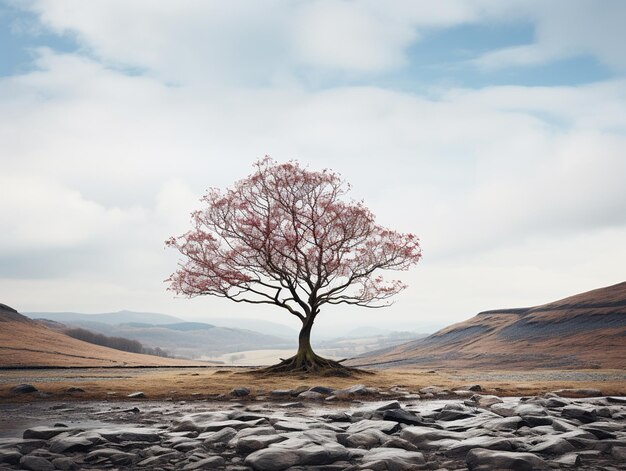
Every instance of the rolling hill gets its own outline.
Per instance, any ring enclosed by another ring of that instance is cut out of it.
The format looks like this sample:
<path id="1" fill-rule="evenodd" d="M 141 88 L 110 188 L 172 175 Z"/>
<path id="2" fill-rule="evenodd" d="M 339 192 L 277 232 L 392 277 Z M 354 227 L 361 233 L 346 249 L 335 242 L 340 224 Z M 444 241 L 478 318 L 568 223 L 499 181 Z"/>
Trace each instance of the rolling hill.
<path id="1" fill-rule="evenodd" d="M 71 338 L 58 331 L 51 329 L 20 314 L 15 310 L 0 303 L 0 367 L 95 367 L 138 366 L 167 366 L 206 365 L 206 363 L 130 353 L 95 345 Z"/>
<path id="2" fill-rule="evenodd" d="M 156 325 L 142 322 L 128 322 L 115 324 L 85 320 L 68 321 L 59 324 L 54 316 L 50 316 L 54 319 L 37 319 L 35 320 L 56 330 L 64 330 L 71 327 L 79 327 L 111 337 L 121 337 L 141 342 L 144 346 L 153 348 L 158 347 L 175 356 L 191 358 L 213 357 L 221 354 L 255 349 L 276 348 L 290 348 L 295 347 L 295 335 L 290 339 L 286 339 L 273 335 L 267 335 L 246 329 L 222 327 L 200 322 L 178 322 L 170 324 L 160 324 Z"/>
<path id="3" fill-rule="evenodd" d="M 466 368 L 470 367 L 485 368 L 626 368 L 626 282 L 590 291 L 547 304 L 529 308 L 504 309 L 481 312 L 471 319 L 447 327 L 425 338 L 369 353 L 345 363 L 355 366 L 375 365 L 380 367 L 413 366 Z"/>

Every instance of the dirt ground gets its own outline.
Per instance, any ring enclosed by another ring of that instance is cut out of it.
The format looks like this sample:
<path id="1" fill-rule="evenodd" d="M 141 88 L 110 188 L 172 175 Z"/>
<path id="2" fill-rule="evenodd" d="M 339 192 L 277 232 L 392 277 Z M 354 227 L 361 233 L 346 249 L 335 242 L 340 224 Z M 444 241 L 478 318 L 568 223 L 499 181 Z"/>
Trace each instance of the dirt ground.
<path id="1" fill-rule="evenodd" d="M 210 399 L 220 394 L 228 394 L 233 388 L 244 387 L 250 388 L 252 397 L 261 396 L 274 389 L 290 389 L 299 386 L 325 386 L 335 388 L 343 388 L 358 384 L 379 388 L 393 395 L 393 387 L 400 387 L 412 392 L 427 386 L 437 386 L 449 389 L 463 388 L 478 383 L 485 392 L 506 396 L 533 395 L 560 389 L 581 388 L 599 389 L 605 395 L 626 395 L 626 370 L 554 370 L 506 371 L 398 369 L 378 370 L 348 378 L 292 376 L 260 376 L 248 368 L 203 367 L 199 368 L 93 368 L 4 370 L 0 371 L 0 402 L 110 400 L 128 400 L 126 396 L 130 393 L 142 391 L 147 399 L 158 400 L 189 400 Z M 33 384 L 40 393 L 16 395 L 10 392 L 10 388 L 21 383 Z M 66 392 L 69 387 L 82 388 L 84 392 Z"/>

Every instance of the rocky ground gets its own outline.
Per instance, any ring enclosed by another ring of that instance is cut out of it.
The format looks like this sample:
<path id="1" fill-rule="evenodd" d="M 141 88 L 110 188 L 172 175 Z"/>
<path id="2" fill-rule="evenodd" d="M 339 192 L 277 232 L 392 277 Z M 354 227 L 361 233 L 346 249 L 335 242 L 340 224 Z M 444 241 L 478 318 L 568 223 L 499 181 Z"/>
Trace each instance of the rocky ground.
<path id="1" fill-rule="evenodd" d="M 596 395 L 596 391 L 565 391 L 526 398 L 504 398 L 482 393 L 478 385 L 454 393 L 432 386 L 413 392 L 396 387 L 394 399 L 382 398 L 378 390 L 358 385 L 340 390 L 320 387 L 273 391 L 265 397 L 252 397 L 246 388 L 235 388 L 228 397 L 209 401 L 162 401 L 47 403 L 8 403 L 0 406 L 0 469 L 59 470 L 83 469 L 240 470 L 392 470 L 532 470 L 555 469 L 609 470 L 626 469 L 626 398 L 602 397 L 571 399 L 561 395 Z"/>

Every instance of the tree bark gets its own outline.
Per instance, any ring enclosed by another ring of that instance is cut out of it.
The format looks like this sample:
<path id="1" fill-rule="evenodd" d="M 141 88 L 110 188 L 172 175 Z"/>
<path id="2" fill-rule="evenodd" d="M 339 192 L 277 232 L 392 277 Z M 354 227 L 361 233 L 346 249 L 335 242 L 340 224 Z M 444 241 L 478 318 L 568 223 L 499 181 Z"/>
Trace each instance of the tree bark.
<path id="1" fill-rule="evenodd" d="M 304 320 L 303 325 L 299 334 L 299 343 L 298 350 L 296 354 L 296 358 L 303 364 L 309 363 L 314 361 L 316 355 L 313 351 L 310 341 L 310 336 L 315 317 L 314 315 L 311 315 Z"/>

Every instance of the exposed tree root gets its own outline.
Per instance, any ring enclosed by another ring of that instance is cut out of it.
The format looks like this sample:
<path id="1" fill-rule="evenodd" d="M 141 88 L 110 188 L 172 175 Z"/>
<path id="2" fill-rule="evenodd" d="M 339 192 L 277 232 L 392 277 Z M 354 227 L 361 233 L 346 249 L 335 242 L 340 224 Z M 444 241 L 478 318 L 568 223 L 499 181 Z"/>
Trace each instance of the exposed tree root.
<path id="1" fill-rule="evenodd" d="M 283 360 L 279 363 L 268 367 L 255 370 L 255 374 L 265 375 L 302 374 L 322 376 L 350 377 L 365 374 L 374 374 L 371 372 L 342 365 L 340 362 L 324 358 L 317 355 L 311 350 L 303 352 L 299 352 L 294 356 Z"/>

